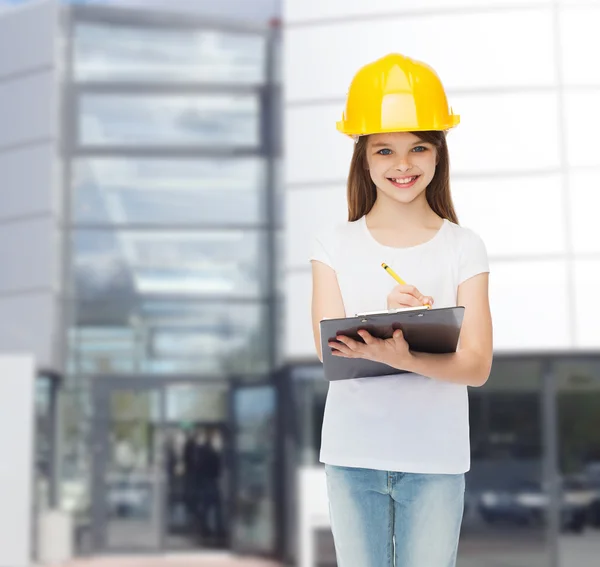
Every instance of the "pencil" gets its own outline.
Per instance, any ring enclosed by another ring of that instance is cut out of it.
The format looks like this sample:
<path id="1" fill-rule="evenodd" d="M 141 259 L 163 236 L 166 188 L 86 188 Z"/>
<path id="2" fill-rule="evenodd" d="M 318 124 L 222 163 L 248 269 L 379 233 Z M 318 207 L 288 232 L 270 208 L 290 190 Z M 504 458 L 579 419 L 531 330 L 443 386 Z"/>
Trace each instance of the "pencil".
<path id="1" fill-rule="evenodd" d="M 392 277 L 401 285 L 406 285 L 406 282 L 395 273 L 386 263 L 382 263 L 381 265 L 388 274 Z M 427 308 L 427 309 L 431 309 L 431 305 L 427 304 L 423 306 Z"/>
<path id="2" fill-rule="evenodd" d="M 399 277 L 386 263 L 382 263 L 381 266 L 401 285 L 406 285 L 406 282 Z"/>

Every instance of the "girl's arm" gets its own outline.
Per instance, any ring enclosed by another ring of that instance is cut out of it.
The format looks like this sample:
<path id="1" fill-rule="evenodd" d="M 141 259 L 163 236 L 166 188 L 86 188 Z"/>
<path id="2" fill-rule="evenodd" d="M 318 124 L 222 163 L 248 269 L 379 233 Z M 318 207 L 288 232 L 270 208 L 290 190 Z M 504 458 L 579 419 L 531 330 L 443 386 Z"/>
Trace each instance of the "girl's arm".
<path id="1" fill-rule="evenodd" d="M 484 385 L 488 379 L 491 369 L 493 353 L 493 334 L 488 291 L 489 273 L 482 273 L 467 280 L 458 287 L 457 305 L 465 307 L 464 318 L 461 330 L 459 346 L 456 353 L 448 354 L 432 354 L 411 352 L 407 359 L 403 360 L 399 368 L 428 377 L 454 383 L 477 387 Z"/>
<path id="2" fill-rule="evenodd" d="M 325 318 L 341 318 L 345 317 L 345 310 L 335 271 L 327 265 L 314 259 L 312 262 L 312 276 L 313 280 L 312 299 L 312 317 L 313 331 L 316 350 L 319 358 L 322 361 L 320 330 L 320 321 Z"/>

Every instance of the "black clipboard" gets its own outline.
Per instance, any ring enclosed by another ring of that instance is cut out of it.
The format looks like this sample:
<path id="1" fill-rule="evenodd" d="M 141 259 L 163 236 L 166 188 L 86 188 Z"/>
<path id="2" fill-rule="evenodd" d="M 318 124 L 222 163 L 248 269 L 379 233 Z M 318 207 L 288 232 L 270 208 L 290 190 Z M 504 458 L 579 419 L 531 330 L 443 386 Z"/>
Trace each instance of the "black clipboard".
<path id="1" fill-rule="evenodd" d="M 329 381 L 363 378 L 405 373 L 406 371 L 397 369 L 381 363 L 364 359 L 355 359 L 333 356 L 328 342 L 335 339 L 336 335 L 344 335 L 363 342 L 357 331 L 364 329 L 376 337 L 386 339 L 391 337 L 396 329 L 401 329 L 411 350 L 417 352 L 436 353 L 440 354 L 456 352 L 464 314 L 464 306 L 433 309 L 422 308 L 394 311 L 359 314 L 353 317 L 333 319 L 325 319 L 320 322 L 321 342 L 325 378 Z"/>

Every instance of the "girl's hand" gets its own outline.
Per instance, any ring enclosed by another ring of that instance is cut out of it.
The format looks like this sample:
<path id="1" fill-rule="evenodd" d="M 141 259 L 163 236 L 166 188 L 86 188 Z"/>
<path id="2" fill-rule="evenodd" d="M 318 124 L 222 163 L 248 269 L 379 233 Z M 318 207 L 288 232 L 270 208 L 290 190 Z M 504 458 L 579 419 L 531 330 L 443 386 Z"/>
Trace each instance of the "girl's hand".
<path id="1" fill-rule="evenodd" d="M 364 341 L 364 343 L 357 341 L 349 337 L 340 335 L 336 337 L 336 341 L 329 341 L 329 346 L 332 347 L 332 355 L 350 358 L 362 358 L 387 364 L 392 367 L 404 370 L 407 363 L 410 359 L 411 355 L 408 344 L 404 338 L 401 330 L 398 329 L 394 331 L 392 338 L 388 339 L 380 339 L 371 335 L 368 331 L 364 330 L 357 331 Z"/>
<path id="2" fill-rule="evenodd" d="M 415 307 L 427 305 L 433 306 L 433 298 L 429 296 L 424 296 L 414 285 L 396 285 L 387 296 L 387 308 L 392 309 L 410 307 Z"/>

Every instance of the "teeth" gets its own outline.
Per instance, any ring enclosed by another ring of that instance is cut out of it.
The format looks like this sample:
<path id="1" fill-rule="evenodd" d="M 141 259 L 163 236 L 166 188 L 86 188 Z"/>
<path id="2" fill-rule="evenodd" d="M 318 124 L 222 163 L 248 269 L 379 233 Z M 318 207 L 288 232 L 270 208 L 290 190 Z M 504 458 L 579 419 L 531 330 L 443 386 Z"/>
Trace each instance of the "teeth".
<path id="1" fill-rule="evenodd" d="M 416 179 L 416 176 L 412 176 L 414 177 L 402 178 L 397 178 L 393 179 L 393 181 L 399 184 L 405 184 L 411 182 L 415 179 Z"/>

